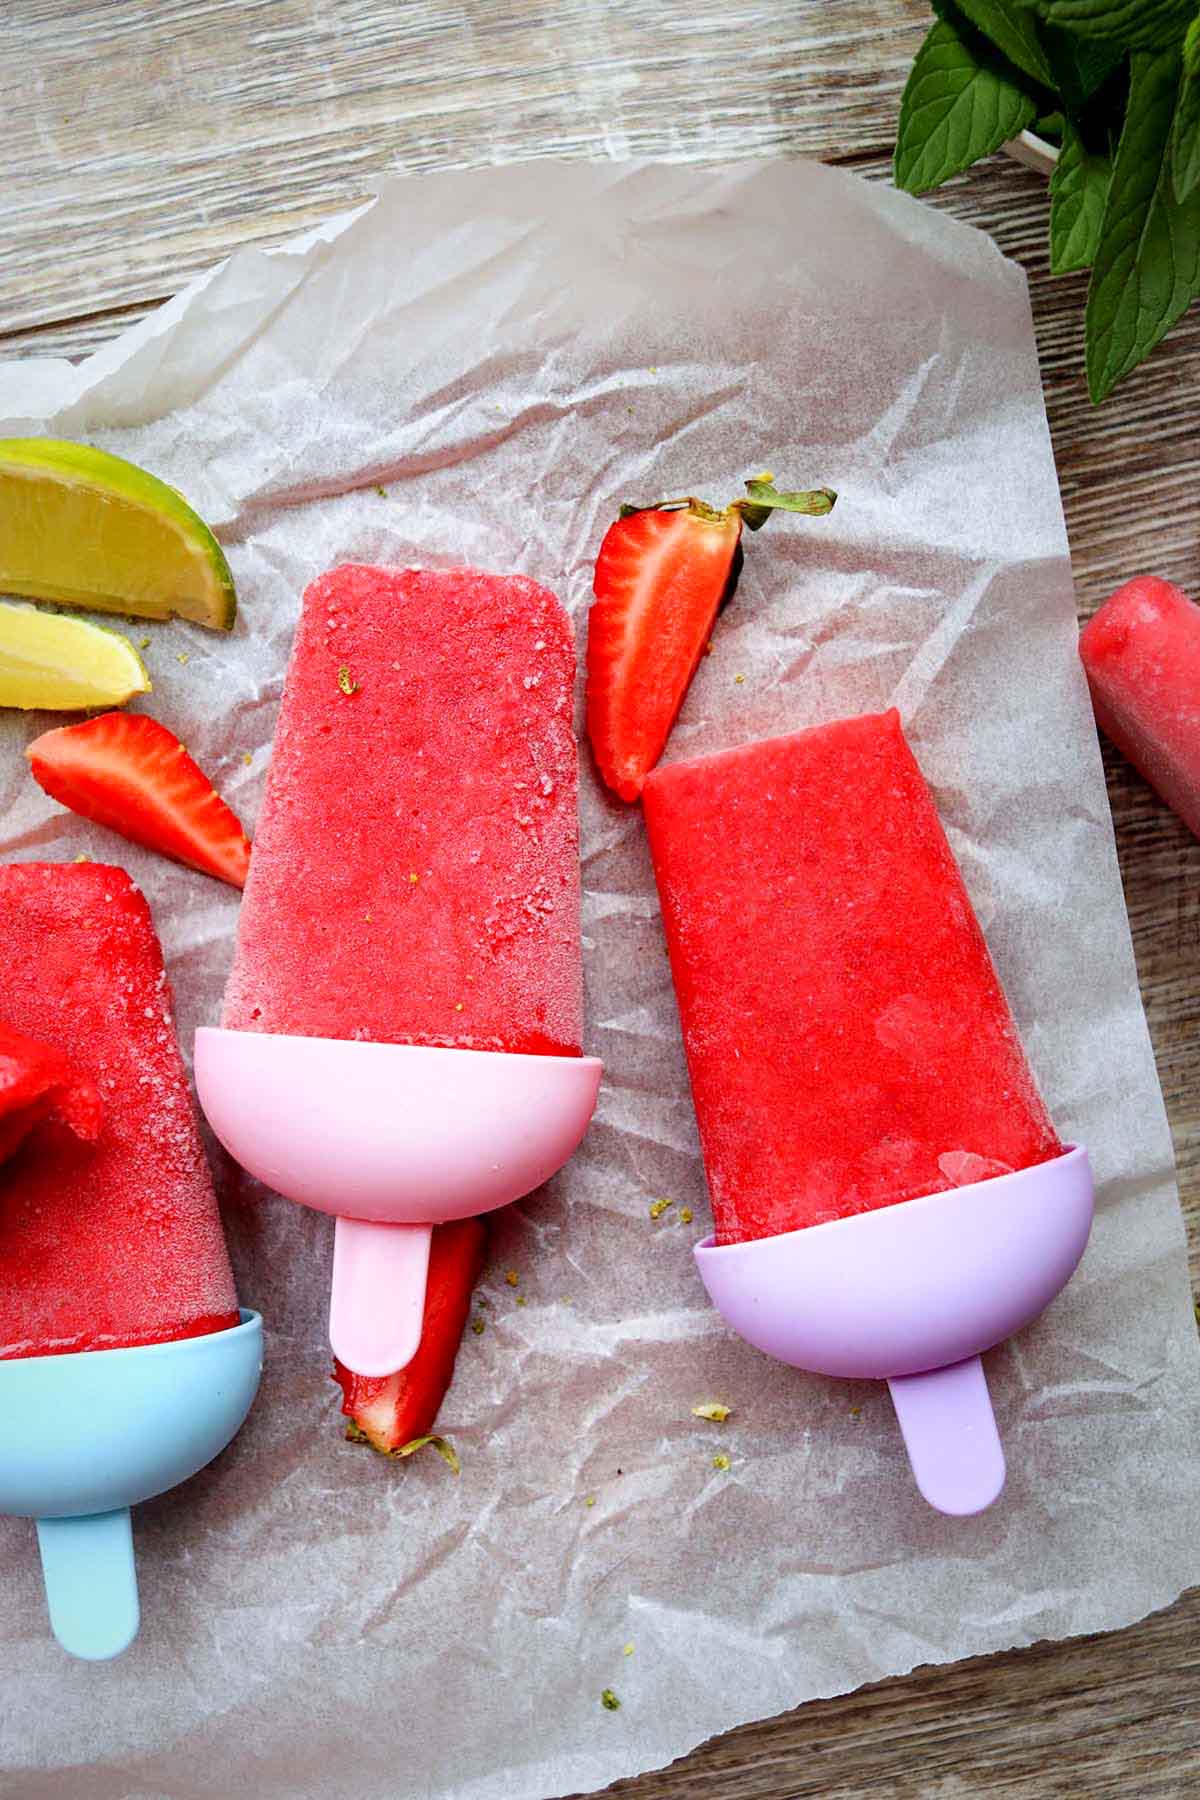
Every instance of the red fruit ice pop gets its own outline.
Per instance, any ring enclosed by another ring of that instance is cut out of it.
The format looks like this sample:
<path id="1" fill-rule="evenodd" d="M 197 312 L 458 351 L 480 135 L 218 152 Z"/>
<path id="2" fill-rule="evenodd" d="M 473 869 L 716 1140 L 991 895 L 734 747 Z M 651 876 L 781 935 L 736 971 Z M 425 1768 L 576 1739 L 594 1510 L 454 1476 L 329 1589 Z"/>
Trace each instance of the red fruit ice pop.
<path id="1" fill-rule="evenodd" d="M 216 1204 L 178 1048 L 162 955 L 146 903 L 123 870 L 102 865 L 26 863 L 0 866 L 0 1015 L 18 1031 L 49 1045 L 93 1082 L 103 1108 L 94 1142 L 53 1116 L 39 1121 L 0 1172 L 0 1359 L 160 1343 L 218 1331 L 238 1323 L 237 1301 Z"/>
<path id="2" fill-rule="evenodd" d="M 645 810 L 719 1244 L 770 1236 L 1019 1170 L 1058 1155 L 1061 1148 L 1024 1057 L 1008 1005 L 923 777 L 893 711 L 825 726 L 657 770 L 645 783 Z"/>
<path id="3" fill-rule="evenodd" d="M 352 565 L 334 570 L 308 588 L 288 674 L 225 1001 L 223 1026 L 237 1030 L 514 1052 L 579 1055 L 582 1026 L 576 747 L 572 731 L 574 652 L 569 622 L 554 596 L 527 579 L 453 571 L 391 570 Z"/>
<path id="4" fill-rule="evenodd" d="M 220 1028 L 197 1035 L 197 1077 L 203 1104 L 219 1138 L 245 1166 L 296 1201 L 337 1215 L 329 1334 L 340 1363 L 365 1378 L 390 1377 L 412 1358 L 420 1342 L 431 1227 L 507 1204 L 546 1181 L 578 1144 L 595 1103 L 600 1064 L 583 1056 L 576 749 L 572 729 L 574 651 L 569 621 L 554 596 L 528 579 L 458 571 L 394 570 L 353 565 L 334 570 L 308 588 L 290 663 Z"/>
<path id="5" fill-rule="evenodd" d="M 1200 610 L 1174 585 L 1147 575 L 1127 582 L 1102 606 L 1081 634 L 1080 653 L 1088 678 L 1098 725 L 1196 834 L 1200 837 Z"/>

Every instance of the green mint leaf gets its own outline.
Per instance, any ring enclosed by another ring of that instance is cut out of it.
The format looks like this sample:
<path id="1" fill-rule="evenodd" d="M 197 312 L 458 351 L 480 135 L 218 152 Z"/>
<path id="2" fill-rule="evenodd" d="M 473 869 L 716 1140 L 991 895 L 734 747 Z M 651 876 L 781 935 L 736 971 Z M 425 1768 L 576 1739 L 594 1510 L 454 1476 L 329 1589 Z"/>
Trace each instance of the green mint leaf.
<path id="1" fill-rule="evenodd" d="M 1098 247 L 1112 171 L 1111 159 L 1106 155 L 1095 155 L 1087 150 L 1074 126 L 1069 121 L 1065 126 L 1061 152 L 1050 182 L 1050 244 L 1052 273 L 1058 275 L 1090 267 Z"/>
<path id="2" fill-rule="evenodd" d="M 1093 402 L 1098 402 L 1149 353 L 1185 310 L 1200 283 L 1200 194 L 1195 193 L 1181 206 L 1174 197 L 1167 152 L 1182 74 L 1178 54 L 1138 52 L 1131 57 L 1131 82 L 1127 112 L 1116 155 L 1087 301 L 1085 324 L 1088 382 Z"/>
<path id="3" fill-rule="evenodd" d="M 1200 72 L 1189 72 L 1186 66 L 1173 119 L 1169 151 L 1174 197 L 1182 206 L 1200 185 Z"/>
<path id="4" fill-rule="evenodd" d="M 1039 38 L 1035 15 L 1014 0 L 955 0 L 957 10 L 982 32 L 1012 65 L 1036 82 L 1048 88 L 1054 88 L 1054 75 L 1048 58 Z"/>
<path id="5" fill-rule="evenodd" d="M 1095 93 L 1124 58 L 1126 50 L 1120 39 L 1082 36 L 1054 26 L 1043 25 L 1040 35 L 1053 75 L 1053 86 L 1070 109 L 1078 109 Z"/>
<path id="6" fill-rule="evenodd" d="M 918 52 L 902 97 L 894 164 L 895 185 L 913 194 L 935 187 L 991 153 L 1030 124 L 1038 111 L 1037 102 L 1006 76 L 980 60 L 975 45 L 946 19 L 937 19 Z"/>
<path id="7" fill-rule="evenodd" d="M 1189 27 L 1184 40 L 1183 53 L 1184 72 L 1190 75 L 1200 73 L 1200 15 L 1198 15 Z"/>
<path id="8" fill-rule="evenodd" d="M 1195 13 L 1195 0 L 1035 0 L 1038 14 L 1049 24 L 1087 36 L 1119 38 L 1126 48 L 1162 48 L 1179 45 Z"/>

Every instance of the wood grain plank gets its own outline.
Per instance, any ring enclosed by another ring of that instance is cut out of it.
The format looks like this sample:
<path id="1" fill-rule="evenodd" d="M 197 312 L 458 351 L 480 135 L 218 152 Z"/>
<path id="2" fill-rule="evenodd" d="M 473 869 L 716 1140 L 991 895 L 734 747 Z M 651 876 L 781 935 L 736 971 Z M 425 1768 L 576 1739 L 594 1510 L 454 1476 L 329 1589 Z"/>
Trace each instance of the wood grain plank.
<path id="1" fill-rule="evenodd" d="M 81 291 L 107 307 L 170 291 L 239 244 L 277 242 L 354 200 L 387 168 L 414 170 L 547 155 L 745 155 L 785 149 L 823 155 L 842 145 L 886 148 L 906 69 L 929 19 L 920 0 L 687 0 L 307 0 L 12 0 L 0 12 L 0 112 L 5 120 L 5 195 L 0 217 L 0 332 L 79 314 Z"/>
<path id="2" fill-rule="evenodd" d="M 94 313 L 0 333 L 0 358 L 60 358 L 77 361 L 95 352 L 163 303 L 170 296 L 162 295 L 124 306 L 116 306 Z"/>
<path id="3" fill-rule="evenodd" d="M 1194 1704 L 1200 1684 L 1200 1596 L 1195 1595 L 1123 1633 L 1039 1646 L 1002 1657 L 974 1659 L 943 1670 L 927 1670 L 734 1731 L 657 1774 L 615 1784 L 604 1792 L 621 1800 L 757 1800 L 998 1800 L 1171 1800 L 1200 1791 L 1200 1720 Z"/>

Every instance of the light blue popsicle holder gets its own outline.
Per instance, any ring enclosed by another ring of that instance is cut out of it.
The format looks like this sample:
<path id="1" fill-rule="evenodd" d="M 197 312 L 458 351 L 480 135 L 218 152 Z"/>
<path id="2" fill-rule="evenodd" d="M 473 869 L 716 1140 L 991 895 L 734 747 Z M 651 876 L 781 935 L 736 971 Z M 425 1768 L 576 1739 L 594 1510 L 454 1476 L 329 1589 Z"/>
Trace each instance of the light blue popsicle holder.
<path id="1" fill-rule="evenodd" d="M 238 1327 L 163 1344 L 0 1361 L 0 1512 L 35 1518 L 51 1627 L 60 1644 L 74 1656 L 100 1661 L 120 1654 L 138 1633 L 139 1608 L 129 1507 L 172 1488 L 203 1468 L 231 1441 L 245 1419 L 258 1388 L 262 1365 L 261 1315 L 243 1308 Z"/>

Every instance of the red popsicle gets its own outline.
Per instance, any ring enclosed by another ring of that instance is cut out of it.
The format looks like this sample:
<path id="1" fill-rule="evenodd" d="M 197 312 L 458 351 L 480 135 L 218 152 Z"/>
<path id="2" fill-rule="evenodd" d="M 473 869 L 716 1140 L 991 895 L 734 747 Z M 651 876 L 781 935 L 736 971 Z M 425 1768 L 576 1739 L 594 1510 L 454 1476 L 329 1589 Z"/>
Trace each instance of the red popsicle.
<path id="1" fill-rule="evenodd" d="M 1102 606 L 1081 634 L 1080 652 L 1089 681 L 1097 722 L 1109 737 L 1195 833 L 1200 837 L 1200 610 L 1174 585 L 1151 576 L 1130 580 Z"/>
<path id="2" fill-rule="evenodd" d="M 722 1243 L 769 1236 L 1025 1168 L 1062 1150 L 1026 1063 L 1008 1005 L 923 777 L 893 711 L 825 726 L 656 770 L 645 784 L 644 803 L 718 1239 Z"/>
<path id="3" fill-rule="evenodd" d="M 26 863 L 0 866 L 0 1015 L 20 1032 L 54 1047 L 94 1082 L 103 1109 L 98 1134 L 90 1143 L 53 1117 L 39 1121 L 0 1171 L 0 1358 L 133 1346 L 194 1336 L 238 1324 L 237 1301 L 214 1196 L 177 1043 L 161 951 L 145 900 L 124 871 L 103 865 Z"/>
<path id="4" fill-rule="evenodd" d="M 513 1052 L 579 1055 L 582 1024 L 576 749 L 572 731 L 574 650 L 569 622 L 554 596 L 528 579 L 454 571 L 396 570 L 350 565 L 331 571 L 308 588 L 291 659 L 242 911 L 222 1024 L 231 1029 Z"/>

